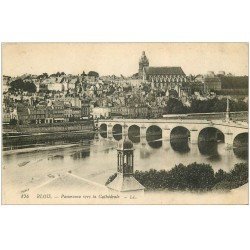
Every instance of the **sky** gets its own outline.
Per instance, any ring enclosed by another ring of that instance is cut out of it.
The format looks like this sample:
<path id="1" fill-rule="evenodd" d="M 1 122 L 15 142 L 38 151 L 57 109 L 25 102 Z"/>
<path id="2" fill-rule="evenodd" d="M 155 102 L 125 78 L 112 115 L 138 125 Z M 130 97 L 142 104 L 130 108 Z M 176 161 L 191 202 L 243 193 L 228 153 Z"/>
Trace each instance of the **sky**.
<path id="1" fill-rule="evenodd" d="M 26 73 L 31 74 L 40 74 L 45 72 L 49 74 L 59 72 L 64 72 L 67 74 L 81 74 L 83 70 L 87 73 L 91 70 L 97 71 L 101 75 L 120 75 L 129 76 L 137 72 L 139 59 L 144 50 L 148 58 L 150 66 L 181 66 L 186 74 L 203 74 L 210 70 L 216 72 L 223 71 L 237 75 L 248 75 L 248 43 L 4 43 L 2 46 L 2 75 L 19 76 Z"/>

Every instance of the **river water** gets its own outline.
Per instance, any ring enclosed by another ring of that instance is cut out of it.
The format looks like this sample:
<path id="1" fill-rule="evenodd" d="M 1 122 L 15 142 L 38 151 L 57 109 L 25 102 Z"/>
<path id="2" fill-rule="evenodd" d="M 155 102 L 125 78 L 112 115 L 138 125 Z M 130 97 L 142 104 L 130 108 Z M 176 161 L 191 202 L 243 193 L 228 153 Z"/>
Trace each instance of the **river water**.
<path id="1" fill-rule="evenodd" d="M 58 136 L 54 135 L 49 141 L 47 136 L 41 135 L 30 138 L 19 138 L 12 143 L 4 141 L 4 150 L 2 156 L 2 198 L 4 203 L 9 204 L 17 203 L 24 204 L 31 202 L 42 204 L 51 202 L 55 204 L 65 202 L 59 198 L 61 194 L 72 195 L 81 195 L 90 193 L 94 193 L 107 192 L 105 185 L 108 178 L 117 171 L 117 141 L 113 138 L 102 138 L 100 135 L 96 134 L 90 139 L 86 134 L 76 133 L 72 135 Z M 248 158 L 248 152 L 247 148 L 236 148 L 228 150 L 223 142 L 205 142 L 197 144 L 190 144 L 187 139 L 177 139 L 169 141 L 164 141 L 160 139 L 154 140 L 150 137 L 150 142 L 147 142 L 146 138 L 136 138 L 134 145 L 134 169 L 146 171 L 152 169 L 164 169 L 169 170 L 179 163 L 186 165 L 193 162 L 210 164 L 213 168 L 215 172 L 222 169 L 228 172 L 233 168 L 236 163 L 247 162 Z M 52 194 L 54 199 L 41 200 L 36 197 L 40 194 Z M 184 203 L 186 198 L 180 197 L 180 201 L 171 201 L 174 197 L 169 194 L 165 197 L 173 197 L 167 203 Z M 200 202 L 200 197 L 196 199 L 194 203 Z M 24 195 L 29 195 L 30 198 L 26 199 Z M 219 196 L 217 203 L 222 199 Z M 73 200 L 72 202 L 78 203 L 79 201 Z M 37 199 L 28 200 L 33 197 Z M 88 201 L 81 200 L 83 203 Z M 157 198 L 155 203 L 158 204 Z"/>
<path id="2" fill-rule="evenodd" d="M 5 183 L 17 188 L 17 189 L 24 188 L 29 184 L 36 185 L 41 184 L 47 177 L 60 176 L 70 171 L 79 176 L 93 180 L 103 184 L 112 173 L 116 172 L 117 158 L 117 152 L 116 150 L 117 142 L 114 138 L 108 139 L 97 135 L 92 139 L 82 139 L 80 133 L 71 140 L 68 137 L 66 141 L 56 139 L 50 142 L 50 145 L 60 145 L 64 144 L 64 148 L 53 149 L 53 147 L 48 148 L 48 150 L 39 151 L 39 147 L 49 145 L 41 141 L 33 146 L 34 144 L 24 145 L 20 142 L 18 148 L 30 148 L 30 150 L 37 149 L 37 151 L 22 153 L 13 151 L 13 153 L 3 155 L 3 166 L 4 170 L 3 174 Z M 204 142 L 197 144 L 191 144 L 185 139 L 179 139 L 172 141 L 164 141 L 160 140 L 148 142 L 144 140 L 134 144 L 134 169 L 146 171 L 150 169 L 164 169 L 168 170 L 180 163 L 186 165 L 193 162 L 210 164 L 216 173 L 220 168 L 226 171 L 230 171 L 236 163 L 245 162 L 248 160 L 248 153 L 247 148 L 236 148 L 227 150 L 224 143 L 210 142 Z"/>

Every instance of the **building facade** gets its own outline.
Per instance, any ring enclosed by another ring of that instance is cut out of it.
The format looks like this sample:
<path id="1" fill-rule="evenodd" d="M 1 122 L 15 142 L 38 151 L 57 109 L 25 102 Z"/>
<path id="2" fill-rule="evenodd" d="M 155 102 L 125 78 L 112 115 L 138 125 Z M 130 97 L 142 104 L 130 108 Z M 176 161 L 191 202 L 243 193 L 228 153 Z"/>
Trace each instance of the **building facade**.
<path id="1" fill-rule="evenodd" d="M 81 113 L 82 117 L 89 117 L 90 113 L 90 106 L 89 102 L 84 102 L 82 101 L 81 109 Z"/>
<path id="2" fill-rule="evenodd" d="M 94 107 L 92 110 L 92 114 L 94 119 L 103 118 L 108 118 L 110 115 L 110 108 L 106 107 Z"/>
<path id="3" fill-rule="evenodd" d="M 174 89 L 176 85 L 183 85 L 181 84 L 187 82 L 187 78 L 184 72 L 181 67 L 145 67 L 143 71 L 143 81 L 151 83 L 151 87 L 155 88 Z"/>
<path id="4" fill-rule="evenodd" d="M 222 88 L 222 86 L 220 78 L 216 76 L 212 75 L 207 75 L 206 77 L 205 75 L 204 82 L 205 88 L 209 89 L 211 91 L 221 90 Z"/>
<path id="5" fill-rule="evenodd" d="M 147 106 L 136 106 L 138 107 L 132 106 L 113 106 L 115 107 L 111 107 L 111 115 L 112 117 L 116 116 L 120 116 L 126 118 L 147 118 L 149 113 L 149 110 Z"/>

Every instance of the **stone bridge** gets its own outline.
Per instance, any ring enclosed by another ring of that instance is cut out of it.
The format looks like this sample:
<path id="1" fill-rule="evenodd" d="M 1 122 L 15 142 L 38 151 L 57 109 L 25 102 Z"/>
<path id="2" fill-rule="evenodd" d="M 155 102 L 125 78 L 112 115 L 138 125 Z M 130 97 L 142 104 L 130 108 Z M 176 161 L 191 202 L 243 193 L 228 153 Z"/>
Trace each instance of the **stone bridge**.
<path id="1" fill-rule="evenodd" d="M 149 131 L 158 130 L 163 141 L 164 140 L 170 140 L 171 137 L 176 129 L 179 128 L 179 131 L 186 130 L 188 138 L 191 143 L 198 143 L 199 140 L 202 134 L 207 131 L 206 135 L 213 137 L 215 134 L 211 132 L 216 130 L 216 133 L 220 133 L 223 135 L 225 144 L 228 148 L 232 147 L 236 138 L 243 135 L 248 139 L 248 123 L 244 121 L 233 121 L 229 119 L 221 120 L 210 120 L 188 119 L 171 119 L 163 118 L 159 119 L 108 119 L 99 120 L 96 125 L 101 132 L 107 133 L 107 138 L 112 138 L 118 130 L 122 135 L 128 134 L 131 128 L 135 128 L 140 138 L 146 138 Z"/>

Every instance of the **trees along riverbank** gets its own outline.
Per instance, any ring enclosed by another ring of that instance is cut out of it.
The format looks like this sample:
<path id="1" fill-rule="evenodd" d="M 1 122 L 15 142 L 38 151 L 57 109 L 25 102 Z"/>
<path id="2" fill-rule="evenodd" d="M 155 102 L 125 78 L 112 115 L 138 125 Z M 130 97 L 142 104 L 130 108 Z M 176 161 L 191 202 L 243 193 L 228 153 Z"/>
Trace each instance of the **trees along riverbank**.
<path id="1" fill-rule="evenodd" d="M 135 171 L 134 175 L 137 180 L 148 190 L 163 190 L 194 191 L 201 192 L 205 191 L 218 190 L 229 190 L 240 187 L 248 182 L 248 163 L 241 163 L 235 164 L 234 168 L 230 172 L 226 172 L 220 169 L 215 173 L 211 165 L 207 164 L 199 164 L 195 162 L 186 166 L 182 164 L 177 165 L 169 171 L 163 170 L 159 170 L 159 171 L 152 169 L 148 171 Z M 110 176 L 106 183 L 106 185 L 109 183 L 117 176 L 116 172 L 114 175 Z"/>
<path id="2" fill-rule="evenodd" d="M 221 99 L 216 98 L 205 100 L 192 100 L 191 105 L 190 107 L 185 106 L 180 100 L 172 98 L 170 98 L 167 103 L 167 105 L 164 110 L 166 114 L 176 114 L 197 113 L 201 113 L 222 112 L 226 112 L 227 102 L 225 98 L 220 100 Z M 248 109 L 248 103 L 244 102 L 245 101 L 239 100 L 238 102 L 231 100 L 230 101 L 230 110 L 231 112 L 236 111 L 247 111 Z"/>

